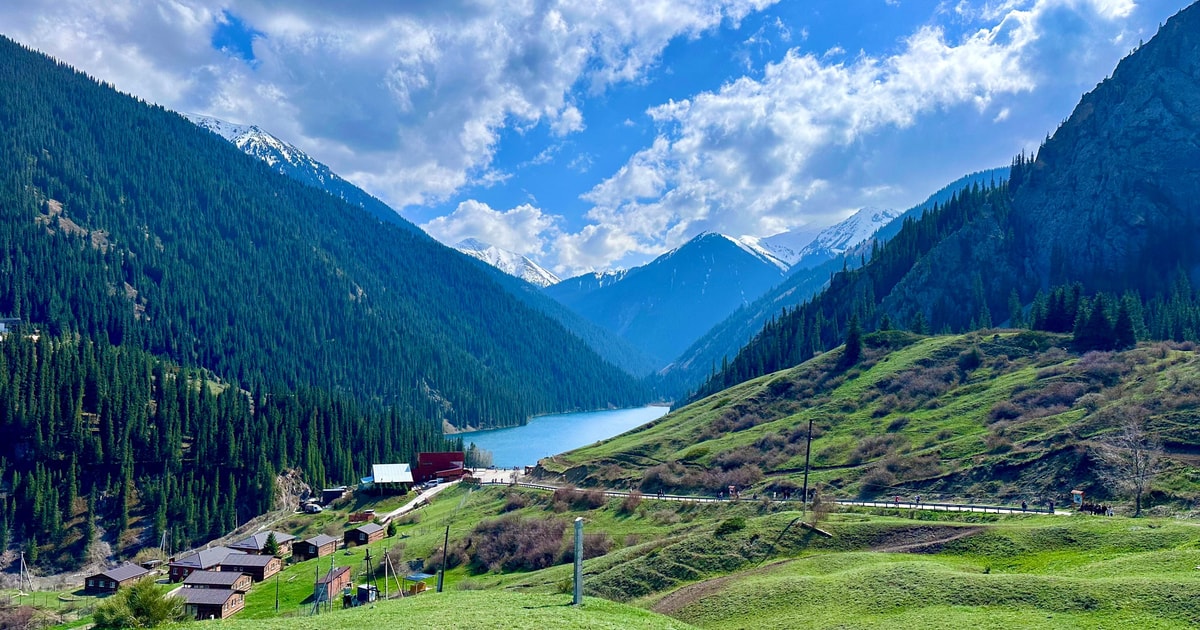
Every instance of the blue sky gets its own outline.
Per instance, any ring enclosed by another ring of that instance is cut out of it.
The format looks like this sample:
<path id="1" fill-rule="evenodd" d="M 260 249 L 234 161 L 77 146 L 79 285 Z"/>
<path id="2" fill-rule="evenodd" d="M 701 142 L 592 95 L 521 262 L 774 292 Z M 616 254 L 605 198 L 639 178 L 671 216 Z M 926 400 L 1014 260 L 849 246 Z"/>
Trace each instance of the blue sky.
<path id="1" fill-rule="evenodd" d="M 823 227 L 864 206 L 906 208 L 962 174 L 1007 163 L 1020 150 L 1032 150 L 1122 58 L 1188 2 L 1184 0 L 644 0 L 566 1 L 411 0 L 352 4 L 302 0 L 284 3 L 243 0 L 44 0 L 0 5 L 0 27 L 5 35 L 64 60 L 125 91 L 170 108 L 256 124 L 309 152 L 448 244 L 471 236 L 530 256 L 561 275 L 639 264 L 705 230 L 756 236 Z"/>

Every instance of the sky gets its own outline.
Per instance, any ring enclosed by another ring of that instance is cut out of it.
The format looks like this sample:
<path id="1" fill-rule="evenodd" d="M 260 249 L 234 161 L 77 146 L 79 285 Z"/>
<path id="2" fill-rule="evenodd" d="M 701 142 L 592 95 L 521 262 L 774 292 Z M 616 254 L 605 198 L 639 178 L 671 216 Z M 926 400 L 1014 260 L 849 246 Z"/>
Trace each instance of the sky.
<path id="1" fill-rule="evenodd" d="M 211 115 L 231 122 L 256 125 L 301 148 L 447 244 L 472 237 L 528 256 L 561 276 L 642 264 L 704 231 L 763 237 L 791 230 L 809 231 L 835 223 L 863 207 L 906 209 L 963 174 L 1008 164 L 1019 151 L 1032 152 L 1070 113 L 1075 104 L 1164 21 L 1190 3 L 1186 0 L 555 0 L 388 0 L 341 2 L 322 0 L 37 0 L 0 3 L 0 33 L 56 57 L 127 93 L 177 111 Z"/>

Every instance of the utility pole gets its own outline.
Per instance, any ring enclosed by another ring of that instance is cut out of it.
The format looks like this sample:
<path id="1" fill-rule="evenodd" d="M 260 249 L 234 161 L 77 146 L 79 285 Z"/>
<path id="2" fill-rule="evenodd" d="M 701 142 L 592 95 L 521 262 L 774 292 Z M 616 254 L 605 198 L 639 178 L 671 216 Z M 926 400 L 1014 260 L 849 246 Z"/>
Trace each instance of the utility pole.
<path id="1" fill-rule="evenodd" d="M 281 572 L 276 572 L 275 604 L 275 611 L 278 612 L 279 608 L 279 579 Z"/>
<path id="2" fill-rule="evenodd" d="M 438 575 L 436 587 L 436 592 L 440 594 L 443 590 L 444 572 L 445 574 L 449 530 L 450 526 L 447 523 L 445 534 L 441 566 Z"/>
<path id="3" fill-rule="evenodd" d="M 574 588 L 573 605 L 578 606 L 582 605 L 583 598 L 582 585 L 583 539 L 583 517 L 577 517 L 574 522 L 575 528 L 574 573 Z"/>
<path id="4" fill-rule="evenodd" d="M 813 425 L 813 419 L 810 415 L 808 426 L 806 452 L 803 487 L 802 509 L 806 511 L 809 499 L 808 492 L 808 479 L 809 473 L 811 448 Z"/>

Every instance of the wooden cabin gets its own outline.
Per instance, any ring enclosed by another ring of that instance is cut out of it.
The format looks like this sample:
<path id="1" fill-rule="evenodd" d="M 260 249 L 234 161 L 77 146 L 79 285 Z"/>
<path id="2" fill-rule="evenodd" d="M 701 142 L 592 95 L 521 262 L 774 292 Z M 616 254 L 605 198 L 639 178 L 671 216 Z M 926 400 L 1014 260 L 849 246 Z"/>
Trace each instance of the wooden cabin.
<path id="1" fill-rule="evenodd" d="M 220 565 L 220 570 L 225 572 L 244 573 L 250 575 L 254 582 L 260 582 L 279 572 L 282 568 L 282 561 L 274 556 L 258 554 L 230 553 Z"/>
<path id="2" fill-rule="evenodd" d="M 233 551 L 225 547 L 215 547 L 182 557 L 169 563 L 169 577 L 171 582 L 179 582 L 187 578 L 192 572 L 202 570 L 219 570 L 220 564 Z"/>
<path id="3" fill-rule="evenodd" d="M 274 534 L 278 549 L 277 557 L 287 557 L 293 553 L 293 542 L 297 537 L 286 533 L 269 531 L 255 534 L 230 545 L 231 549 L 237 552 L 255 554 L 263 554 L 269 537 Z"/>
<path id="4" fill-rule="evenodd" d="M 380 540 L 384 538 L 386 532 L 383 526 L 373 523 L 369 523 L 350 530 L 347 530 L 344 534 L 344 543 L 348 546 L 352 544 L 357 545 L 366 545 Z"/>
<path id="5" fill-rule="evenodd" d="M 345 588 L 351 586 L 352 576 L 352 572 L 350 566 L 344 566 L 331 569 L 315 583 L 314 592 L 314 600 L 319 603 L 329 601 Z"/>
<path id="6" fill-rule="evenodd" d="M 337 538 L 323 534 L 298 542 L 293 545 L 293 553 L 298 560 L 304 560 L 322 557 L 333 554 L 336 550 L 339 542 Z"/>
<path id="7" fill-rule="evenodd" d="M 181 597 L 185 603 L 185 611 L 196 620 L 217 619 L 222 619 L 230 617 L 243 609 L 245 605 L 244 594 L 233 590 L 227 589 L 182 588 L 176 591 L 176 596 Z"/>
<path id="8" fill-rule="evenodd" d="M 252 583 L 252 578 L 248 574 L 229 571 L 193 571 L 183 582 L 183 586 L 190 588 L 232 590 L 244 593 L 250 590 Z"/>
<path id="9" fill-rule="evenodd" d="M 119 566 L 87 577 L 85 583 L 85 593 L 92 595 L 114 593 L 121 588 L 129 586 L 150 573 L 147 569 L 135 564 L 128 562 Z"/>

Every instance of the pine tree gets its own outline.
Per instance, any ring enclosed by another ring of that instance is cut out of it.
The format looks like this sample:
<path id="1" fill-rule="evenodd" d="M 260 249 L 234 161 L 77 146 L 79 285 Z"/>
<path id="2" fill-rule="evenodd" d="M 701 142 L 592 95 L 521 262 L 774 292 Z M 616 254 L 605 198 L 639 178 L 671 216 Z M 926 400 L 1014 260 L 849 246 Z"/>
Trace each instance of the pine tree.
<path id="1" fill-rule="evenodd" d="M 861 355 L 862 347 L 861 332 L 857 316 L 851 316 L 848 329 L 843 352 L 840 360 L 840 364 L 844 369 L 857 363 Z"/>
<path id="2" fill-rule="evenodd" d="M 1119 350 L 1123 350 L 1131 348 L 1136 345 L 1136 334 L 1132 318 L 1127 304 L 1127 300 L 1121 300 L 1118 309 L 1116 321 L 1113 328 L 1113 344 L 1115 349 Z"/>

